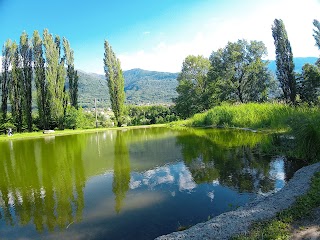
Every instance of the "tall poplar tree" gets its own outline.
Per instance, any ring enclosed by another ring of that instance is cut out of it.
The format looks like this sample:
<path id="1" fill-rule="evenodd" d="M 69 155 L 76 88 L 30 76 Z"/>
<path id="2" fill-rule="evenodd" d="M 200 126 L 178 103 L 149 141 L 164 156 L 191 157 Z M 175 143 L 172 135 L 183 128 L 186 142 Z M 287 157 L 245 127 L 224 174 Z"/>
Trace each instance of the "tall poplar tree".
<path id="1" fill-rule="evenodd" d="M 59 126 L 59 129 L 63 127 L 62 125 L 64 117 L 64 103 L 65 97 L 64 91 L 65 87 L 64 85 L 65 81 L 65 77 L 64 60 L 60 58 L 60 44 L 59 39 L 57 36 L 54 41 L 52 34 L 50 34 L 46 28 L 43 34 L 43 42 L 45 50 L 46 65 L 45 72 L 45 76 L 48 83 L 48 97 L 50 104 L 50 110 L 51 116 L 50 120 L 52 121 L 53 126 Z"/>
<path id="2" fill-rule="evenodd" d="M 18 132 L 22 132 L 23 116 L 23 87 L 22 83 L 23 81 L 22 70 L 21 65 L 22 67 L 18 46 L 16 42 L 13 42 L 11 49 L 11 67 L 12 65 L 11 73 L 12 79 L 11 77 L 10 90 L 9 88 L 10 94 L 10 99 L 12 111 L 12 114 L 13 120 Z"/>
<path id="3" fill-rule="evenodd" d="M 70 48 L 70 44 L 66 38 L 63 38 L 63 48 L 65 56 L 64 57 L 66 61 L 67 67 L 67 74 L 69 86 L 69 90 L 70 104 L 77 109 L 78 109 L 78 75 L 76 70 L 75 72 L 74 63 L 74 53 L 72 49 Z"/>
<path id="4" fill-rule="evenodd" d="M 5 123 L 6 121 L 7 116 L 8 98 L 9 91 L 10 75 L 9 70 L 11 62 L 11 47 L 12 43 L 10 39 L 8 39 L 3 46 L 2 53 L 2 70 L 1 89 L 1 94 L 2 92 L 1 99 L 1 106 L 2 118 L 2 122 Z"/>
<path id="5" fill-rule="evenodd" d="M 20 55 L 22 79 L 21 85 L 22 89 L 23 111 L 27 125 L 28 131 L 31 132 L 32 130 L 32 80 L 33 76 L 32 65 L 32 48 L 29 41 L 28 34 L 24 31 L 20 37 L 19 53 Z"/>
<path id="6" fill-rule="evenodd" d="M 320 50 L 320 24 L 318 20 L 314 19 L 313 24 L 316 29 L 313 30 L 314 33 L 313 36 L 316 42 L 315 46 L 316 45 Z"/>
<path id="7" fill-rule="evenodd" d="M 276 72 L 277 77 L 280 83 L 281 88 L 283 92 L 284 99 L 288 102 L 295 103 L 296 93 L 296 81 L 295 77 L 294 68 L 293 56 L 291 47 L 283 21 L 280 19 L 275 19 L 272 28 L 272 34 L 274 39 L 276 58 L 277 71 Z"/>
<path id="8" fill-rule="evenodd" d="M 104 46 L 105 53 L 104 54 L 104 66 L 105 76 L 108 83 L 109 93 L 110 94 L 111 106 L 115 116 L 117 123 L 119 128 L 122 124 L 122 120 L 124 108 L 125 93 L 124 90 L 124 79 L 123 74 L 121 68 L 119 59 L 116 58 L 115 54 L 112 49 L 112 48 L 106 40 Z"/>
<path id="9" fill-rule="evenodd" d="M 42 40 L 40 36 L 38 31 L 35 30 L 33 34 L 33 55 L 34 61 L 35 83 L 37 94 L 37 104 L 38 108 L 39 118 L 41 122 L 41 126 L 45 129 L 49 129 L 50 111 L 50 103 L 48 97 L 48 83 L 46 79 L 45 72 L 45 61 L 43 57 L 43 47 Z"/>
<path id="10" fill-rule="evenodd" d="M 61 41 L 59 36 L 57 35 L 55 38 L 56 47 L 58 51 L 58 58 L 59 60 L 57 76 L 56 81 L 56 94 L 58 105 L 59 106 L 57 120 L 58 118 L 58 125 L 60 129 L 64 128 L 65 117 L 66 115 L 66 111 L 68 100 L 66 92 L 65 79 L 66 79 L 65 60 L 65 58 L 61 56 Z"/>
<path id="11" fill-rule="evenodd" d="M 320 51 L 320 22 L 318 20 L 314 19 L 313 24 L 315 28 L 314 30 L 313 28 L 313 34 L 314 32 L 313 36 L 315 40 L 316 44 L 315 44 L 318 48 Z M 320 59 L 319 57 L 316 63 L 317 66 L 320 67 Z"/>

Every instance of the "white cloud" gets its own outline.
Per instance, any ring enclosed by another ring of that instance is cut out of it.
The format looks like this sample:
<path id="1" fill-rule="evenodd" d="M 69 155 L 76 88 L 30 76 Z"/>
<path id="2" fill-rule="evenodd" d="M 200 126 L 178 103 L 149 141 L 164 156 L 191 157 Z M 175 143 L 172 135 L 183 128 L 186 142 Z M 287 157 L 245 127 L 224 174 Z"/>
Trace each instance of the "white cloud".
<path id="1" fill-rule="evenodd" d="M 152 50 L 148 51 L 142 50 L 132 53 L 127 54 L 125 53 L 119 54 L 118 56 L 121 62 L 122 69 L 126 70 L 134 68 L 140 68 L 150 70 L 162 71 L 167 72 L 176 72 L 180 71 L 183 61 L 187 55 L 200 55 L 209 56 L 211 49 L 209 45 L 208 39 L 204 38 L 203 34 L 199 32 L 191 41 L 180 42 L 172 44 L 168 44 L 165 42 L 160 42 L 154 46 Z"/>
<path id="2" fill-rule="evenodd" d="M 207 195 L 211 200 L 211 203 L 213 201 L 214 197 L 214 191 L 210 191 L 212 192 L 208 192 Z"/>
<path id="3" fill-rule="evenodd" d="M 192 176 L 192 175 L 188 169 L 184 166 L 179 174 L 179 191 L 183 191 L 187 190 L 188 191 L 192 191 L 195 187 L 196 189 L 197 185 L 194 180 Z"/>
<path id="4" fill-rule="evenodd" d="M 130 189 L 135 189 L 140 187 L 141 185 L 141 181 L 135 181 L 132 177 L 130 180 L 130 184 L 129 185 Z"/>
<path id="5" fill-rule="evenodd" d="M 238 39 L 257 40 L 264 42 L 268 50 L 268 54 L 267 59 L 275 59 L 275 52 L 272 34 L 271 27 L 275 18 L 281 18 L 284 22 L 293 51 L 294 57 L 318 56 L 320 52 L 316 49 L 314 40 L 312 36 L 313 30 L 313 19 L 319 19 L 320 5 L 316 0 L 298 1 L 300 0 L 271 0 L 256 4 L 256 6 L 249 10 L 239 9 L 239 13 L 232 18 L 224 18 L 223 15 L 205 20 L 203 24 L 195 29 L 193 36 L 185 36 L 184 40 L 181 40 L 174 43 L 169 43 L 170 40 L 159 42 L 154 42 L 152 50 L 139 50 L 129 53 L 120 53 L 118 56 L 121 61 L 123 70 L 135 68 L 139 68 L 151 70 L 177 72 L 181 70 L 182 63 L 187 55 L 203 55 L 207 57 L 214 51 L 226 45 L 228 41 L 237 41 Z M 188 28 L 187 22 L 185 27 Z"/>

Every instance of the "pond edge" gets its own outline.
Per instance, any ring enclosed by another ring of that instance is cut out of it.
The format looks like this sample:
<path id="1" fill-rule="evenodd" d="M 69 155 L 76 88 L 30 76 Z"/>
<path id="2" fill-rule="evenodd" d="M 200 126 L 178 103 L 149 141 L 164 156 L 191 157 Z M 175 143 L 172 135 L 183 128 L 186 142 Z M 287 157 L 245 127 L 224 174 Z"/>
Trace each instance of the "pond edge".
<path id="1" fill-rule="evenodd" d="M 320 171 L 320 162 L 302 168 L 297 171 L 292 178 L 286 185 L 286 186 L 276 193 L 263 197 L 258 197 L 257 199 L 234 211 L 227 212 L 217 216 L 206 222 L 197 224 L 194 226 L 184 231 L 171 233 L 167 235 L 160 236 L 155 240 L 192 239 L 229 239 L 235 235 L 248 233 L 250 226 L 255 222 L 271 219 L 276 216 L 277 213 L 291 206 L 299 196 L 306 194 L 310 187 L 311 180 L 314 174 Z"/>

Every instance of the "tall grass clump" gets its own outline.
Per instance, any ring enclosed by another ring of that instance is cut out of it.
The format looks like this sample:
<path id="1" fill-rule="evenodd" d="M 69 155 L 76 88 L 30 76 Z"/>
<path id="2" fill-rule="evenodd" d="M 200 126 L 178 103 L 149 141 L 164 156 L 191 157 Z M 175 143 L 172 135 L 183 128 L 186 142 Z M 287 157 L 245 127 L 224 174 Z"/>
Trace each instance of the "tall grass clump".
<path id="1" fill-rule="evenodd" d="M 213 127 L 222 126 L 248 128 L 261 129 L 265 128 L 272 129 L 287 128 L 287 125 L 285 123 L 288 118 L 292 113 L 293 109 L 289 106 L 284 104 L 276 103 L 265 103 L 261 104 L 257 103 L 247 103 L 249 104 L 230 105 L 224 104 L 226 105 L 217 106 L 206 112 L 201 114 L 196 114 L 189 122 L 190 126 L 215 126 Z"/>
<path id="2" fill-rule="evenodd" d="M 290 134 L 294 136 L 295 140 L 296 149 L 296 154 L 301 158 L 303 158 L 309 162 L 314 162 L 320 160 L 320 112 L 319 108 L 299 107 L 296 111 L 289 119 L 289 123 L 291 130 Z"/>

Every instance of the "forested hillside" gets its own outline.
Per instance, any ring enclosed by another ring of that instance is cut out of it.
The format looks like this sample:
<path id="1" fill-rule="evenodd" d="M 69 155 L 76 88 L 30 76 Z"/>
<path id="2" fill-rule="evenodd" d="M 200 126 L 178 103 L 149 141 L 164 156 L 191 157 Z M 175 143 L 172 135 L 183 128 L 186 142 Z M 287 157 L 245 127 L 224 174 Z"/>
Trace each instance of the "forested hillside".
<path id="1" fill-rule="evenodd" d="M 126 99 L 126 104 L 136 104 L 140 105 L 153 104 L 165 104 L 172 103 L 172 98 L 177 96 L 176 90 L 177 82 L 177 73 L 170 73 L 150 71 L 139 69 L 131 69 L 133 70 L 124 71 Z M 104 75 L 102 75 L 91 73 L 86 73 L 79 70 L 79 105 L 85 107 L 92 107 L 94 104 L 94 99 L 97 98 L 98 107 L 105 107 L 106 105 L 110 106 L 109 94 L 106 81 Z"/>

